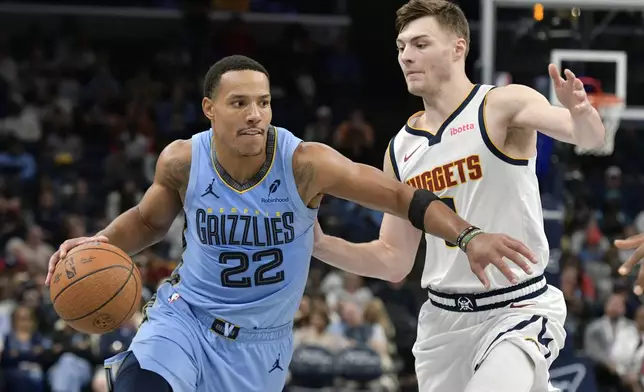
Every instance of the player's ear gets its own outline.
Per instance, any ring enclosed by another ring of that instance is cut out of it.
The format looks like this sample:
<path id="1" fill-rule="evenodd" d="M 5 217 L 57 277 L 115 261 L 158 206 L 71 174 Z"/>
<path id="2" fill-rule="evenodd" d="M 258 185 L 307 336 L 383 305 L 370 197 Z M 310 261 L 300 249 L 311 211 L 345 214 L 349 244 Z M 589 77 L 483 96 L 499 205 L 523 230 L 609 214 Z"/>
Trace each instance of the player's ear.
<path id="1" fill-rule="evenodd" d="M 454 53 L 453 59 L 456 60 L 462 59 L 465 57 L 467 49 L 467 42 L 465 39 L 461 38 L 457 38 L 455 42 L 455 45 L 453 55 Z"/>
<path id="2" fill-rule="evenodd" d="M 206 97 L 205 96 L 202 100 L 202 110 L 204 114 L 208 119 L 212 121 L 214 117 L 214 103 L 210 98 Z"/>

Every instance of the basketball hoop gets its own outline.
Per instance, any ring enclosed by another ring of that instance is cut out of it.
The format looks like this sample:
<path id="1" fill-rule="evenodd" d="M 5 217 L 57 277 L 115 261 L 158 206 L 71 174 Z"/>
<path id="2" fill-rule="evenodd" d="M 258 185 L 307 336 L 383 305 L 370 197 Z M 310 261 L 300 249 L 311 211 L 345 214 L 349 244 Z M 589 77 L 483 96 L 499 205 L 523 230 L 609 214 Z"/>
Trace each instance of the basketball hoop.
<path id="1" fill-rule="evenodd" d="M 613 94 L 604 93 L 601 87 L 601 83 L 594 78 L 582 77 L 580 79 L 585 85 L 593 88 L 593 91 L 586 93 L 590 102 L 597 110 L 601 118 L 606 130 L 604 144 L 598 148 L 592 149 L 582 148 L 578 146 L 575 147 L 575 154 L 580 155 L 608 156 L 613 153 L 615 137 L 621 121 L 621 115 L 625 108 L 624 100 Z"/>

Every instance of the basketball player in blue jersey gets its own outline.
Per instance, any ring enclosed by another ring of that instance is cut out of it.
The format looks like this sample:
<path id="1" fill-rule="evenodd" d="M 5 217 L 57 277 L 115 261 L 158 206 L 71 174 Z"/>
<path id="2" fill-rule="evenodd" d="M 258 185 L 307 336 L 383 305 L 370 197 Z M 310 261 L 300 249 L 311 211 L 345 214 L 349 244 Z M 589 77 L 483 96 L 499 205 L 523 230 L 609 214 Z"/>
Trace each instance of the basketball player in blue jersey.
<path id="1" fill-rule="evenodd" d="M 154 182 L 138 205 L 121 215 L 94 237 L 67 240 L 50 260 L 50 271 L 74 246 L 91 241 L 108 241 L 132 255 L 162 239 L 179 212 L 185 212 L 184 251 L 180 264 L 170 278 L 160 285 L 154 299 L 144 309 L 145 319 L 128 351 L 106 361 L 111 387 L 116 392 L 202 391 L 207 392 L 276 392 L 282 390 L 292 354 L 292 322 L 304 289 L 314 242 L 314 226 L 319 202 L 323 194 L 331 194 L 411 221 L 416 227 L 460 246 L 474 264 L 504 265 L 503 255 L 526 267 L 525 259 L 534 257 L 524 245 L 504 235 L 473 233 L 468 224 L 426 190 L 417 190 L 392 179 L 377 169 L 352 162 L 325 145 L 303 142 L 284 129 L 270 125 L 272 114 L 268 73 L 260 64 L 241 55 L 223 59 L 212 66 L 205 78 L 202 107 L 213 128 L 186 140 L 175 141 L 165 148 L 158 160 Z"/>

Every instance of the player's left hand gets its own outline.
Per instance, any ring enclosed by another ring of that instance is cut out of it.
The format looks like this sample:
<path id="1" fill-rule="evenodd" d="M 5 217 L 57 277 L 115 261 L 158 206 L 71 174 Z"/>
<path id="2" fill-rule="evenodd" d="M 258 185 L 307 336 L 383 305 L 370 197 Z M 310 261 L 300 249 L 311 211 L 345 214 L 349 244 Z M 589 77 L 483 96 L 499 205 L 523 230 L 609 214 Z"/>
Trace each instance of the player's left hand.
<path id="1" fill-rule="evenodd" d="M 518 278 L 512 271 L 504 258 L 506 258 L 517 265 L 528 274 L 534 273 L 527 261 L 534 263 L 538 262 L 536 255 L 523 243 L 504 234 L 499 234 L 483 233 L 473 238 L 468 244 L 466 248 L 466 253 L 469 260 L 471 269 L 487 289 L 491 286 L 488 278 L 485 273 L 485 269 L 489 264 L 493 264 L 512 284 L 518 283 Z"/>
<path id="2" fill-rule="evenodd" d="M 549 74 L 554 85 L 555 92 L 558 100 L 565 107 L 573 114 L 581 114 L 593 108 L 588 98 L 582 81 L 576 77 L 574 73 L 568 69 L 564 70 L 565 79 L 560 76 L 560 72 L 556 65 L 550 64 L 548 68 Z"/>
<path id="3" fill-rule="evenodd" d="M 635 249 L 635 251 L 624 264 L 620 267 L 618 271 L 620 275 L 625 276 L 629 274 L 634 266 L 639 263 L 644 259 L 644 233 L 642 234 L 635 235 L 623 240 L 616 240 L 614 243 L 617 248 L 624 250 L 628 250 Z M 644 268 L 640 268 L 634 287 L 634 292 L 637 296 L 644 294 Z"/>

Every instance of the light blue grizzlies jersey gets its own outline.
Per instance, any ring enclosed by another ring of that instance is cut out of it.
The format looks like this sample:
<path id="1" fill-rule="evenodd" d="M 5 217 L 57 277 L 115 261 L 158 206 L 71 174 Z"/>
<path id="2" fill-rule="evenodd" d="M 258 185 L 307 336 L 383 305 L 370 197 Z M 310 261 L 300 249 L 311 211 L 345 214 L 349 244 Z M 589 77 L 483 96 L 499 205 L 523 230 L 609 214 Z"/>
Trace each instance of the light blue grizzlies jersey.
<path id="1" fill-rule="evenodd" d="M 306 206 L 299 196 L 293 174 L 292 157 L 301 140 L 285 129 L 270 126 L 267 135 L 267 160 L 255 177 L 244 184 L 237 183 L 214 158 L 212 146 L 212 129 L 192 136 L 192 155 L 190 176 L 184 206 L 186 225 L 184 232 L 184 251 L 181 262 L 170 279 L 176 292 L 191 306 L 243 328 L 269 328 L 283 325 L 292 321 L 301 299 L 307 279 L 314 238 L 313 225 L 318 211 Z"/>

